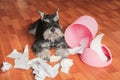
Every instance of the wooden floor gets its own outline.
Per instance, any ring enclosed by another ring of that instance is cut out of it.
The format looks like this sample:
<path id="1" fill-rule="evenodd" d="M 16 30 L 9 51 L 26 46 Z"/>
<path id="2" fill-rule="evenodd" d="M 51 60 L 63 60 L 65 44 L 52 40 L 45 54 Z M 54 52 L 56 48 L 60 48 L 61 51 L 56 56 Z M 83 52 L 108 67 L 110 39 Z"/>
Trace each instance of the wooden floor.
<path id="1" fill-rule="evenodd" d="M 109 47 L 113 56 L 113 61 L 111 65 L 107 67 L 103 68 L 96 68 L 89 66 L 85 64 L 80 60 L 78 54 L 70 57 L 74 60 L 74 64 L 71 69 L 69 74 L 65 74 L 61 72 L 53 79 L 51 78 L 46 78 L 46 80 L 120 80 L 120 0 L 0 0 L 0 67 L 2 66 L 2 62 L 4 61 L 8 61 L 12 64 L 14 64 L 12 59 L 6 57 L 13 49 L 17 49 L 18 51 L 23 52 L 23 50 L 26 44 L 30 45 L 29 46 L 29 49 L 30 59 L 34 57 L 34 53 L 31 50 L 31 46 L 34 41 L 34 37 L 33 36 L 28 34 L 28 28 L 29 24 L 40 18 L 39 13 L 38 15 L 38 10 L 42 10 L 46 13 L 54 13 L 54 12 L 59 6 L 60 10 L 59 12 L 60 16 L 60 22 L 63 27 L 63 30 L 65 30 L 67 26 L 71 24 L 73 22 L 79 17 L 84 15 L 88 15 L 94 17 L 97 21 L 99 25 L 99 30 L 97 34 L 100 33 L 104 33 L 105 35 L 102 42 L 103 43 Z M 0 70 L 0 80 L 34 80 L 34 77 L 32 73 L 32 70 L 24 71 L 26 70 L 13 69 L 12 67 L 12 69 L 4 73 L 3 74 Z"/>

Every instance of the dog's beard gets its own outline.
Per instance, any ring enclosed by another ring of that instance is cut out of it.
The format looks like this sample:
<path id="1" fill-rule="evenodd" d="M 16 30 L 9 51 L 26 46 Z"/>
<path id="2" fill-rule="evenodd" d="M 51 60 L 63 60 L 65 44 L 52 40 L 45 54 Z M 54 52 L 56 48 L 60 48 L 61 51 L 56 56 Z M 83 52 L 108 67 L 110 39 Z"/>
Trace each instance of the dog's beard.
<path id="1" fill-rule="evenodd" d="M 63 37 L 63 33 L 59 28 L 55 28 L 55 32 L 51 32 L 51 28 L 50 28 L 46 30 L 43 35 L 45 40 L 55 41 L 56 40 L 60 38 L 61 37 Z"/>

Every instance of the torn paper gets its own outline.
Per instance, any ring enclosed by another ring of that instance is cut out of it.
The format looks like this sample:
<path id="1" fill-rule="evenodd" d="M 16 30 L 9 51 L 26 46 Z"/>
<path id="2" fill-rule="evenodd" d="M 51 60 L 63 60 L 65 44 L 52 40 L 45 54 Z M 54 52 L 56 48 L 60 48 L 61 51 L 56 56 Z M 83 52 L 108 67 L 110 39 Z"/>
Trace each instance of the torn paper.
<path id="1" fill-rule="evenodd" d="M 24 53 L 23 54 L 19 53 L 15 48 L 12 53 L 7 56 L 8 57 L 16 59 L 14 60 L 15 62 L 14 68 L 27 69 L 31 68 L 29 67 L 33 68 L 33 73 L 35 76 L 35 80 L 45 80 L 46 76 L 47 77 L 55 78 L 53 77 L 57 76 L 59 67 L 60 67 L 60 63 L 58 63 L 52 67 L 52 66 L 46 63 L 46 61 L 45 61 L 40 58 L 35 58 L 31 60 L 29 60 L 28 50 L 28 46 L 27 44 L 24 50 Z M 66 60 L 64 60 L 61 62 L 62 68 L 61 70 L 66 73 L 68 73 L 71 65 L 72 64 L 72 60 L 68 59 Z M 50 57 L 50 61 L 52 62 L 56 62 L 60 60 L 61 58 L 61 56 L 56 56 L 54 55 Z M 66 64 L 68 65 L 65 65 Z"/>
<path id="2" fill-rule="evenodd" d="M 102 49 L 102 45 L 101 42 L 104 35 L 102 32 L 101 34 L 97 35 L 92 41 L 90 45 L 90 48 L 94 50 L 94 52 L 95 50 L 97 54 L 98 54 L 102 61 L 105 61 L 103 62 L 107 61 L 107 58 Z"/>
<path id="3" fill-rule="evenodd" d="M 84 48 L 85 47 L 79 46 L 81 47 L 77 47 L 70 49 L 68 49 L 69 53 L 72 54 L 82 54 L 82 52 Z"/>
<path id="4" fill-rule="evenodd" d="M 45 80 L 45 79 L 47 75 L 45 71 L 40 69 L 34 69 L 33 73 L 35 76 L 35 80 Z"/>
<path id="5" fill-rule="evenodd" d="M 35 73 L 37 78 L 43 78 L 47 76 L 48 77 L 54 78 L 58 73 L 59 64 L 57 64 L 54 66 L 53 67 L 45 62 L 45 61 L 40 58 L 36 58 L 31 60 L 28 62 L 28 65 L 34 69 L 34 73 Z"/>
<path id="6" fill-rule="evenodd" d="M 45 80 L 46 76 L 48 76 L 46 72 L 43 70 L 41 66 L 38 65 L 40 65 L 39 60 L 39 58 L 35 58 L 35 59 L 30 60 L 28 63 L 29 66 L 33 68 L 33 73 L 35 76 L 34 75 L 35 80 Z"/>
<path id="7" fill-rule="evenodd" d="M 7 57 L 17 59 L 21 57 L 22 55 L 23 54 L 19 53 L 15 48 Z"/>
<path id="8" fill-rule="evenodd" d="M 45 75 L 44 77 L 40 77 L 36 75 L 35 76 L 35 80 L 45 80 Z"/>
<path id="9" fill-rule="evenodd" d="M 88 45 L 89 39 L 88 37 L 87 37 L 83 39 L 79 42 L 80 46 L 79 47 L 75 47 L 71 49 L 68 49 L 68 50 L 70 54 L 82 54 L 84 50 Z"/>
<path id="10" fill-rule="evenodd" d="M 14 68 L 27 69 L 29 69 L 29 66 L 27 64 L 29 61 L 28 55 L 29 57 L 28 52 L 28 46 L 27 44 L 24 50 L 24 53 L 22 54 L 20 58 L 15 59 L 15 63 Z"/>
<path id="11" fill-rule="evenodd" d="M 1 71 L 4 72 L 12 68 L 12 65 L 11 64 L 7 62 L 3 62 L 3 66 L 1 67 Z"/>
<path id="12" fill-rule="evenodd" d="M 28 51 L 28 46 L 27 44 L 24 50 L 24 53 L 22 54 L 15 49 L 6 57 L 14 58 L 14 62 L 15 62 L 14 68 L 27 69 L 29 69 L 29 66 L 27 64 L 29 60 L 28 56 L 29 58 Z"/>
<path id="13" fill-rule="evenodd" d="M 61 65 L 61 71 L 67 74 L 69 73 L 70 68 L 73 64 L 73 60 L 71 59 L 69 59 L 65 58 L 67 59 L 62 59 L 60 63 Z"/>
<path id="14" fill-rule="evenodd" d="M 54 55 L 50 56 L 50 62 L 55 62 L 59 61 L 62 57 L 61 56 L 57 56 Z"/>

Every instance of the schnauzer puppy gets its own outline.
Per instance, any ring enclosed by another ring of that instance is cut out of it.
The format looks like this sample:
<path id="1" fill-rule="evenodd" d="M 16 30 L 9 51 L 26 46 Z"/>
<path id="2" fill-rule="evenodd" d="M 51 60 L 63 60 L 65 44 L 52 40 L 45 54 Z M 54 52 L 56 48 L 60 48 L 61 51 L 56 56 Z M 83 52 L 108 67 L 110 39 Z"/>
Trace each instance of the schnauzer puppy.
<path id="1" fill-rule="evenodd" d="M 63 58 L 67 57 L 68 55 L 67 45 L 64 39 L 64 35 L 60 24 L 59 23 L 59 17 L 58 13 L 59 9 L 58 8 L 54 14 L 47 14 L 47 15 L 43 12 L 39 11 L 39 13 L 41 16 L 41 18 L 34 22 L 29 29 L 29 33 L 35 35 L 35 40 L 36 38 L 35 42 L 32 47 L 33 52 L 35 52 L 38 57 L 40 57 L 45 60 L 49 60 L 50 55 L 50 51 L 49 50 L 53 48 L 57 49 L 56 50 L 55 54 L 62 57 Z"/>

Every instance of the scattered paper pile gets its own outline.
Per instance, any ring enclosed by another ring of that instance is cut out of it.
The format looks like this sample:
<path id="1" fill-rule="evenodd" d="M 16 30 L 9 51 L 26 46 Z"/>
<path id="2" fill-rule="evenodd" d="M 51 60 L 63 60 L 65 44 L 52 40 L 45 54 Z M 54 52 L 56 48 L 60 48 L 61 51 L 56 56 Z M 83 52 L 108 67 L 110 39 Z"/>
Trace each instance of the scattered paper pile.
<path id="1" fill-rule="evenodd" d="M 19 52 L 15 49 L 6 57 L 13 58 L 14 60 L 14 64 L 15 62 L 14 68 L 17 68 L 27 70 L 31 68 L 33 69 L 33 74 L 35 74 L 35 80 L 43 80 L 47 77 L 49 77 L 53 78 L 58 74 L 59 70 L 60 67 L 61 69 L 61 71 L 68 74 L 71 66 L 73 65 L 73 60 L 71 59 L 66 58 L 61 60 L 61 57 L 59 56 L 52 55 L 50 58 L 50 62 L 56 62 L 60 61 L 60 63 L 58 63 L 55 65 L 53 67 L 46 62 L 40 58 L 35 58 L 31 60 L 29 60 L 28 47 L 28 46 L 27 44 L 24 50 L 23 54 Z M 4 73 L 5 71 L 10 69 L 11 67 L 12 69 L 12 65 L 11 64 L 7 62 L 3 62 L 3 65 L 1 69 Z"/>

